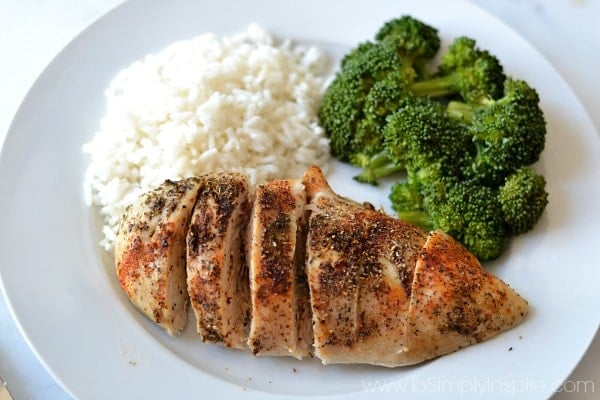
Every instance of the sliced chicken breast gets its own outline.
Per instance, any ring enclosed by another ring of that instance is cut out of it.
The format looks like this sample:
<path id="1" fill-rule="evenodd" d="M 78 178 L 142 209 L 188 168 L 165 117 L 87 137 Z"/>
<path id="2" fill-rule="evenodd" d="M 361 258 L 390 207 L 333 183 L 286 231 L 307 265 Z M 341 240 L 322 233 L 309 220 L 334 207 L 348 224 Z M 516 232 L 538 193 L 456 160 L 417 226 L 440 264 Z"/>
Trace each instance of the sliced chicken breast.
<path id="1" fill-rule="evenodd" d="M 119 228 L 115 245 L 115 257 L 116 271 L 120 284 L 132 303 L 147 316 L 172 335 L 180 333 L 186 324 L 188 297 L 186 285 L 186 245 L 185 241 L 187 229 L 194 206 L 199 185 L 198 178 L 190 178 L 177 182 L 167 181 L 159 187 L 142 195 L 137 201 L 126 209 Z"/>
<path id="2" fill-rule="evenodd" d="M 247 176 L 236 173 L 215 173 L 201 176 L 198 197 L 187 236 L 187 279 L 188 291 L 197 322 L 197 329 L 202 341 L 219 343 L 227 347 L 243 349 L 245 345 L 250 314 L 248 273 L 245 261 L 245 235 L 250 206 Z"/>
<path id="3" fill-rule="evenodd" d="M 488 339 L 521 323 L 528 313 L 528 303 L 501 280 L 483 269 L 476 258 L 450 236 L 440 231 L 430 233 L 416 266 L 412 286 L 412 292 L 407 324 L 409 341 L 405 355 L 408 362 L 415 363 L 455 351 L 462 348 Z"/>
<path id="4" fill-rule="evenodd" d="M 145 194 L 126 210 L 119 230 L 115 250 L 116 272 L 122 287 L 133 304 L 172 335 L 180 332 L 185 325 L 188 294 L 197 320 L 197 329 L 202 340 L 234 348 L 249 347 L 255 355 L 288 355 L 300 359 L 313 353 L 325 363 L 362 363 L 393 367 L 419 363 L 488 339 L 521 323 L 528 313 L 528 303 L 501 280 L 485 271 L 475 257 L 460 244 L 442 231 L 427 232 L 377 210 L 369 204 L 360 204 L 333 192 L 319 167 L 310 167 L 301 180 L 278 180 L 259 185 L 251 199 L 246 175 L 234 173 L 215 173 L 176 182 L 168 181 L 158 188 Z"/>
<path id="5" fill-rule="evenodd" d="M 491 337 L 518 324 L 527 312 L 527 304 L 501 281 L 483 270 L 475 258 L 453 239 L 438 232 L 430 234 L 376 210 L 371 206 L 357 203 L 334 194 L 318 167 L 311 167 L 304 176 L 310 211 L 307 241 L 307 269 L 313 320 L 315 355 L 325 363 L 365 363 L 392 367 L 413 364 L 454 351 L 459 348 Z"/>
<path id="6" fill-rule="evenodd" d="M 304 176 L 309 202 L 310 212 L 307 242 L 307 268 L 313 317 L 315 353 L 325 364 L 336 363 L 366 363 L 390 366 L 397 363 L 397 351 L 407 344 L 405 315 L 408 311 L 412 273 L 420 250 L 425 242 L 426 234 L 421 230 L 377 211 L 367 204 L 360 204 L 337 195 L 333 192 L 319 169 L 312 167 Z"/>
<path id="7" fill-rule="evenodd" d="M 304 186 L 300 180 L 278 180 L 265 183 L 256 188 L 253 211 L 249 226 L 248 255 L 252 309 L 252 317 L 248 343 L 250 350 L 256 355 L 291 356 L 299 359 L 310 354 L 310 346 L 312 342 L 310 314 L 307 283 L 304 274 L 305 237 L 304 220 L 306 197 Z"/>

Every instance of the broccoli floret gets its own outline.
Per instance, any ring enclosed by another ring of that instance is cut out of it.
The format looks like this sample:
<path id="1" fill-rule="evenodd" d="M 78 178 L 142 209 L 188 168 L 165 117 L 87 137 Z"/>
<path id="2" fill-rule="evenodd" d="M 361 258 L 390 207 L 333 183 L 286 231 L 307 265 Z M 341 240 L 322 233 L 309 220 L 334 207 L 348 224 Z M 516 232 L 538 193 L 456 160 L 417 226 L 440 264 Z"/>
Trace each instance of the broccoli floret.
<path id="1" fill-rule="evenodd" d="M 474 39 L 464 36 L 459 36 L 450 45 L 440 61 L 439 70 L 440 75 L 446 75 L 460 68 L 472 66 L 480 56 L 481 50 L 478 49 L 476 41 Z"/>
<path id="2" fill-rule="evenodd" d="M 432 179 L 432 175 L 427 175 L 425 180 L 420 180 L 419 175 L 410 175 L 406 181 L 394 184 L 390 193 L 390 199 L 392 206 L 397 212 L 399 218 L 428 230 L 439 229 L 447 233 L 463 244 L 481 261 L 497 258 L 502 252 L 506 245 L 508 236 L 504 222 L 501 207 L 496 191 L 488 187 L 479 185 L 469 181 L 461 181 L 450 178 Z"/>
<path id="3" fill-rule="evenodd" d="M 434 163 L 438 163 L 447 176 L 459 175 L 465 167 L 465 161 L 472 150 L 472 144 L 468 139 L 461 125 L 455 123 L 447 117 L 442 105 L 435 101 L 408 93 L 398 101 L 397 110 L 388 116 L 383 132 L 383 151 L 374 154 L 370 159 L 362 158 L 360 165 L 364 170 L 354 178 L 361 182 L 377 184 L 378 179 L 403 169 L 415 171 Z"/>
<path id="4" fill-rule="evenodd" d="M 392 186 L 389 197 L 393 208 L 401 219 L 421 227 L 428 230 L 434 229 L 428 214 L 431 203 L 445 201 L 446 189 L 456 182 L 456 178 L 445 174 L 439 162 L 436 162 L 418 167 L 410 166 L 407 170 L 407 180 L 395 182 Z"/>
<path id="5" fill-rule="evenodd" d="M 536 225 L 548 203 L 548 194 L 545 189 L 546 183 L 545 178 L 530 167 L 522 167 L 507 178 L 505 182 L 499 189 L 498 198 L 501 205 L 505 223 L 507 227 L 512 234 L 520 234 L 529 231 Z"/>
<path id="6" fill-rule="evenodd" d="M 496 57 L 487 51 L 478 49 L 474 40 L 466 37 L 462 37 L 455 40 L 449 47 L 447 52 L 442 56 L 440 68 L 437 75 L 430 79 L 415 82 L 411 86 L 411 90 L 418 95 L 422 96 L 441 97 L 451 95 L 459 95 L 466 101 L 475 102 L 482 98 L 499 98 L 502 94 L 505 77 L 502 65 Z"/>
<path id="7" fill-rule="evenodd" d="M 362 166 L 366 158 L 373 156 L 382 150 L 383 142 L 382 130 L 386 123 L 386 117 L 397 109 L 397 103 L 406 95 L 406 83 L 411 80 L 418 74 L 422 74 L 427 62 L 438 52 L 440 41 L 436 29 L 408 16 L 386 22 L 377 33 L 374 41 L 363 42 L 354 48 L 343 57 L 340 69 L 324 94 L 319 111 L 320 123 L 330 137 L 330 146 L 332 154 L 341 161 L 348 162 Z"/>
<path id="8" fill-rule="evenodd" d="M 377 82 L 372 86 L 367 95 L 364 104 L 363 110 L 365 118 L 372 119 L 383 127 L 385 124 L 387 116 L 391 114 L 397 110 L 407 95 L 405 82 L 400 71 L 393 71 L 383 79 Z"/>
<path id="9" fill-rule="evenodd" d="M 356 54 L 336 75 L 324 94 L 318 115 L 322 126 L 330 137 L 331 152 L 334 156 L 342 161 L 349 162 L 353 154 L 363 150 L 361 140 L 355 140 L 358 123 L 366 117 L 363 109 L 369 92 L 376 83 L 385 79 L 390 73 L 399 72 L 402 66 L 402 62 L 394 46 L 387 43 L 378 43 Z"/>
<path id="10" fill-rule="evenodd" d="M 481 99 L 479 103 L 470 103 L 450 102 L 447 109 L 448 113 L 452 118 L 468 122 L 468 133 L 471 137 L 476 150 L 471 161 L 464 172 L 466 176 L 487 185 L 495 187 L 499 186 L 507 176 L 521 167 L 532 164 L 537 161 L 545 146 L 546 124 L 544 116 L 539 104 L 539 97 L 536 91 L 524 81 L 510 78 L 506 80 L 504 96 L 496 101 L 490 98 Z"/>
<path id="11" fill-rule="evenodd" d="M 435 162 L 439 162 L 446 175 L 457 175 L 463 168 L 466 154 L 470 153 L 472 144 L 466 135 L 461 125 L 455 123 L 448 118 L 441 104 L 428 98 L 423 98 L 415 96 L 406 96 L 402 106 L 393 114 L 389 117 L 384 132 L 384 147 L 390 158 L 397 164 L 405 165 L 409 169 L 417 169 Z"/>
<path id="12" fill-rule="evenodd" d="M 399 218 L 407 222 L 427 230 L 432 228 L 428 214 L 425 210 L 423 204 L 424 199 L 420 190 L 421 188 L 419 184 L 413 180 L 408 179 L 405 181 L 398 181 L 392 184 L 390 191 L 389 197 L 392 207 L 396 212 Z"/>
<path id="13" fill-rule="evenodd" d="M 345 68 L 356 60 L 361 60 L 369 50 L 376 46 L 375 42 L 368 41 L 359 44 L 344 55 L 340 63 L 341 70 Z"/>
<path id="14" fill-rule="evenodd" d="M 437 29 L 419 20 L 407 15 L 394 19 L 385 23 L 375 35 L 376 41 L 388 41 L 393 42 L 399 54 L 403 61 L 403 76 L 407 82 L 411 82 L 416 79 L 422 79 L 427 78 L 430 74 L 427 64 L 439 51 L 441 42 Z"/>
<path id="15" fill-rule="evenodd" d="M 481 261 L 494 259 L 500 256 L 506 245 L 508 237 L 502 216 L 501 206 L 498 200 L 496 191 L 488 187 L 475 184 L 468 181 L 462 181 L 447 190 L 446 203 L 441 202 L 441 208 L 435 205 L 430 213 L 432 217 L 434 227 L 444 230 L 464 245 Z M 444 226 L 448 220 L 456 222 L 456 215 L 460 216 L 463 223 L 460 231 L 451 230 L 452 226 Z"/>
<path id="16" fill-rule="evenodd" d="M 390 165 L 384 168 L 384 163 L 389 164 L 382 156 L 384 139 L 383 130 L 386 124 L 386 119 L 389 114 L 393 113 L 402 102 L 405 95 L 405 85 L 399 72 L 392 72 L 384 79 L 375 83 L 368 93 L 363 106 L 363 117 L 357 124 L 351 145 L 355 152 L 349 158 L 349 163 L 365 168 L 372 166 L 385 171 L 384 176 L 400 170 L 402 166 Z M 377 176 L 369 180 L 366 176 L 364 180 L 357 180 L 367 183 L 376 184 Z"/>

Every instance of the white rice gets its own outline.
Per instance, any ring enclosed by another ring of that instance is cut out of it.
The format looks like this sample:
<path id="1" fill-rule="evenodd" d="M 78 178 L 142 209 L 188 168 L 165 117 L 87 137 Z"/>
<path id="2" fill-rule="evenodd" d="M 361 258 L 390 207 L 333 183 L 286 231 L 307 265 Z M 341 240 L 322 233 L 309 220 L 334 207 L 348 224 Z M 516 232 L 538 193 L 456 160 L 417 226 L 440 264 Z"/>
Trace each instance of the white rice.
<path id="1" fill-rule="evenodd" d="M 102 245 L 108 252 L 112 250 L 119 222 L 125 207 L 141 194 L 169 179 L 175 180 L 214 171 L 238 171 L 247 173 L 253 185 L 269 179 L 299 177 L 309 165 L 316 164 L 326 169 L 329 158 L 328 140 L 318 122 L 317 111 L 325 86 L 328 63 L 325 53 L 314 47 L 305 47 L 286 41 L 279 42 L 260 26 L 253 24 L 243 33 L 227 37 L 205 34 L 190 40 L 176 42 L 157 54 L 151 54 L 120 72 L 106 90 L 107 112 L 92 140 L 82 148 L 92 159 L 85 176 L 85 190 L 88 203 L 99 207 L 104 222 Z"/>

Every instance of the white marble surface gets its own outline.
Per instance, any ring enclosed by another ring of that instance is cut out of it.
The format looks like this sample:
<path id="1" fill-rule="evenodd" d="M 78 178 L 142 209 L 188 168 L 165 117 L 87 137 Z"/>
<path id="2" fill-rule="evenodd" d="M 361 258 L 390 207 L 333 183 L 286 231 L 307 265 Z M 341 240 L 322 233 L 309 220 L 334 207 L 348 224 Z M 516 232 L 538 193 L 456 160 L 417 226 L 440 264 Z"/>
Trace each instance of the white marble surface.
<path id="1" fill-rule="evenodd" d="M 36 78 L 57 53 L 84 28 L 122 0 L 0 0 L 0 144 L 4 138 L 13 117 L 21 101 Z M 550 61 L 570 85 L 584 105 L 598 130 L 600 129 L 600 80 L 596 78 L 600 57 L 600 27 L 600 0 L 472 0 L 477 4 L 495 15 L 525 37 Z M 70 397 L 44 368 L 21 335 L 11 316 L 4 299 L 0 297 L 0 374 L 16 400 L 29 399 L 69 399 Z M 600 397 L 600 338 L 598 334 L 589 350 L 567 381 L 564 391 L 555 395 L 552 400 L 578 399 L 590 400 Z M 586 382 L 585 390 L 575 390 L 577 382 Z M 552 362 L 551 349 L 547 361 Z"/>

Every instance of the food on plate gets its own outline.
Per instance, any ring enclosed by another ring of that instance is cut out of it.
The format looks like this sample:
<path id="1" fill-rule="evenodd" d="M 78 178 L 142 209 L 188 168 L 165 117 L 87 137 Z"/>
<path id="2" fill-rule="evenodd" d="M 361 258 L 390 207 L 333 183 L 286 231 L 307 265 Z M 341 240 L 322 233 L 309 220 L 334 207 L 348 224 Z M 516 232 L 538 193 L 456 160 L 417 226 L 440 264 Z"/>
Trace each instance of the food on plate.
<path id="1" fill-rule="evenodd" d="M 351 162 L 354 153 L 366 152 L 375 154 L 379 149 L 377 131 L 384 125 L 386 109 L 393 106 L 396 99 L 402 91 L 398 84 L 402 86 L 428 72 L 426 66 L 438 51 L 441 42 L 436 29 L 408 16 L 396 20 L 392 20 L 385 24 L 376 35 L 376 42 L 368 41 L 360 44 L 349 52 L 341 61 L 341 67 L 328 87 L 324 95 L 319 110 L 319 118 L 320 122 L 331 139 L 331 151 L 334 156 L 342 161 Z M 395 81 L 390 81 L 388 85 L 378 86 L 376 91 L 385 93 L 378 93 L 371 102 L 367 101 L 370 91 L 378 81 L 393 77 Z M 384 90 L 387 86 L 392 90 Z"/>
<path id="2" fill-rule="evenodd" d="M 251 306 L 248 346 L 256 355 L 288 355 L 300 358 L 310 351 L 324 363 L 362 363 L 393 367 L 418 363 L 488 339 L 521 323 L 528 313 L 528 303 L 501 280 L 484 270 L 476 258 L 450 236 L 439 230 L 428 232 L 374 209 L 370 204 L 361 204 L 338 195 L 332 190 L 320 168 L 312 165 L 305 173 L 302 180 L 277 180 L 260 185 L 251 197 L 253 212 L 247 227 L 230 218 L 218 219 L 217 215 L 232 215 L 244 209 L 245 195 L 231 194 L 231 184 L 238 179 L 227 173 L 209 174 L 194 179 L 199 188 L 193 216 L 210 215 L 196 221 L 204 224 L 193 229 L 178 223 L 178 237 L 199 228 L 211 241 L 224 229 L 236 248 L 221 257 L 232 257 L 239 263 L 238 284 L 250 292 Z M 127 232 L 128 218 L 124 218 L 116 248 L 127 247 L 120 243 L 138 242 L 143 249 L 154 243 L 147 234 L 135 240 Z M 207 279 L 199 289 L 210 293 L 222 284 L 219 279 Z M 209 197 L 201 193 L 203 185 L 217 185 L 224 181 L 229 182 L 220 190 L 211 189 Z M 158 198 L 168 192 L 160 188 L 141 196 L 141 204 L 148 198 Z M 240 251 L 236 245 L 247 235 L 245 252 Z M 147 268 L 145 253 L 137 252 L 142 256 L 139 260 L 140 268 Z M 120 251 L 116 256 L 117 272 L 123 263 Z M 135 270 L 135 260 L 127 258 L 128 269 Z M 219 259 L 209 246 L 208 260 Z M 172 210 L 172 202 L 165 199 L 161 204 Z M 142 274 L 132 275 L 142 280 L 141 285 L 148 281 Z M 145 303 L 134 297 L 133 305 Z M 160 211 L 157 206 L 152 208 L 154 215 Z M 225 239 L 215 239 L 220 247 Z M 238 256 L 246 253 L 246 263 Z M 242 318 L 238 322 L 242 330 L 244 322 Z M 310 314 L 311 325 L 305 322 Z M 249 267 L 249 273 L 240 271 Z"/>
<path id="3" fill-rule="evenodd" d="M 248 179 L 246 175 L 238 173 L 212 173 L 200 177 L 197 199 L 189 226 L 182 229 L 187 232 L 187 286 L 190 300 L 196 319 L 198 332 L 202 341 L 219 343 L 228 347 L 241 348 L 245 346 L 247 328 L 250 314 L 249 295 L 247 280 L 248 275 L 245 260 L 245 231 L 250 207 Z"/>
<path id="4" fill-rule="evenodd" d="M 307 270 L 312 304 L 315 354 L 325 363 L 367 363 L 391 367 L 418 363 L 487 339 L 520 323 L 528 311 L 527 302 L 498 278 L 486 272 L 475 257 L 448 235 L 438 230 L 428 233 L 399 219 L 393 218 L 372 208 L 341 197 L 334 193 L 319 170 L 313 166 L 304 176 L 309 204 L 309 216 L 307 244 Z"/>
<path id="5" fill-rule="evenodd" d="M 301 180 L 297 179 L 267 181 L 256 188 L 253 210 L 248 232 L 248 255 L 249 281 L 252 304 L 252 318 L 247 345 L 254 355 L 289 355 L 300 359 L 311 354 L 310 347 L 312 343 L 310 314 L 308 296 L 308 286 L 304 270 L 305 254 L 305 220 L 306 192 Z"/>
<path id="6" fill-rule="evenodd" d="M 133 304 L 147 316 L 172 335 L 180 333 L 187 321 L 186 312 L 188 301 L 186 281 L 186 236 L 199 187 L 199 178 L 192 177 L 177 182 L 167 181 L 154 190 L 144 193 L 137 201 L 126 208 L 117 234 L 118 238 L 115 247 L 116 273 L 121 286 Z"/>
<path id="7" fill-rule="evenodd" d="M 85 190 L 88 203 L 97 206 L 103 221 L 101 244 L 107 251 L 112 251 L 120 218 L 126 206 L 144 192 L 156 187 L 167 179 L 176 180 L 209 172 L 234 171 L 246 174 L 252 185 L 274 178 L 297 177 L 310 165 L 316 163 L 326 168 L 330 158 L 328 140 L 318 122 L 317 111 L 330 68 L 328 56 L 318 48 L 277 39 L 259 25 L 252 24 L 242 33 L 225 36 L 208 33 L 189 40 L 178 41 L 129 65 L 117 74 L 106 91 L 106 112 L 94 137 L 83 148 L 91 160 L 85 176 Z"/>
<path id="8" fill-rule="evenodd" d="M 395 182 L 390 191 L 391 206 L 400 218 L 426 229 L 441 229 L 463 244 L 482 261 L 494 259 L 501 255 L 511 237 L 532 229 L 542 215 L 548 201 L 544 177 L 532 169 L 545 147 L 546 123 L 537 91 L 523 80 L 507 76 L 499 59 L 487 50 L 481 49 L 473 38 L 462 36 L 455 38 L 441 54 L 440 39 L 435 28 L 407 15 L 386 22 L 370 41 L 360 43 L 345 55 L 334 78 L 325 93 L 319 111 L 319 119 L 329 137 L 332 155 L 341 161 L 352 164 L 363 169 L 354 179 L 363 183 L 377 184 L 381 179 L 402 171 L 406 175 Z M 509 186 L 514 190 L 520 184 L 518 197 L 532 201 L 511 201 L 510 210 L 498 200 L 503 187 Z M 519 179 L 522 168 L 528 168 L 527 179 Z M 435 57 L 439 58 L 438 65 L 433 68 Z"/>

